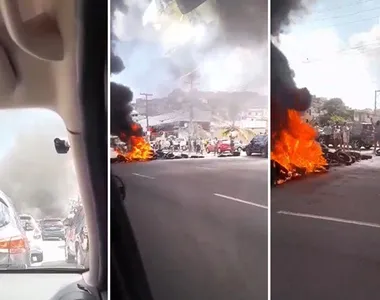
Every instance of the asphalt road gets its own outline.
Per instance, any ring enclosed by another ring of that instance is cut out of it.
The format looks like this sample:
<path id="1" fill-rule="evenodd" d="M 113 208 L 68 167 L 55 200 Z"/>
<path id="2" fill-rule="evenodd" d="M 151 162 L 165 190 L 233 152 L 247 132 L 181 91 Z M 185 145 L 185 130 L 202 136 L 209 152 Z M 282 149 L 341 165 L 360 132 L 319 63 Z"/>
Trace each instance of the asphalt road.
<path id="1" fill-rule="evenodd" d="M 193 300 L 197 299 L 208 300 L 262 300 L 267 299 L 268 256 L 267 251 L 267 160 L 257 157 L 233 157 L 229 158 L 212 158 L 166 161 L 155 161 L 147 163 L 119 164 L 113 166 L 113 172 L 121 177 L 125 182 L 127 191 L 126 207 L 136 235 L 151 288 L 155 300 Z"/>
<path id="2" fill-rule="evenodd" d="M 64 249 L 65 241 L 52 240 L 50 241 L 43 241 L 42 243 L 43 257 L 43 261 L 38 263 L 32 263 L 32 268 L 75 268 L 77 267 L 75 263 L 67 263 L 65 260 L 65 254 Z"/>
<path id="3" fill-rule="evenodd" d="M 376 157 L 371 161 L 363 161 L 348 167 L 339 167 L 326 174 L 288 183 L 271 190 L 271 298 L 275 300 L 335 300 L 339 299 L 354 300 L 380 299 L 380 180 L 380 158 Z"/>

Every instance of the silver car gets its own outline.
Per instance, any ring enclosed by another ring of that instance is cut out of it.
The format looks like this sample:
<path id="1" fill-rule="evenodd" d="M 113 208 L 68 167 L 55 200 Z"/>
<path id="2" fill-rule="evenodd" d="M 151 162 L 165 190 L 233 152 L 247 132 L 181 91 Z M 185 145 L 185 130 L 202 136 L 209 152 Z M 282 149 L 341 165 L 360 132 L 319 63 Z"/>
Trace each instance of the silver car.
<path id="1" fill-rule="evenodd" d="M 43 249 L 42 245 L 43 245 L 41 230 L 40 230 L 38 225 L 34 218 L 30 215 L 24 214 L 20 214 L 19 217 L 24 230 L 28 239 L 30 245 L 31 251 L 31 259 L 32 263 L 41 262 L 43 261 Z"/>
<path id="2" fill-rule="evenodd" d="M 19 218 L 15 208 L 10 198 L 0 191 L 0 269 L 25 268 L 29 267 L 31 264 L 31 254 L 28 239 Z"/>

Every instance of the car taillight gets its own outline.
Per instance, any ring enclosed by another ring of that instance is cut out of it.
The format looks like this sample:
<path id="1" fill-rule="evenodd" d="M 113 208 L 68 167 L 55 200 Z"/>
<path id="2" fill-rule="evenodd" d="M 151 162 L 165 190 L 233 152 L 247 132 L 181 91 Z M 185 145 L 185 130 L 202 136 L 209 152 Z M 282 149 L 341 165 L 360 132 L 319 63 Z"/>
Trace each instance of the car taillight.
<path id="1" fill-rule="evenodd" d="M 25 237 L 17 236 L 19 237 L 13 237 L 9 239 L 4 239 L 0 240 L 0 253 L 9 253 L 13 254 L 20 253 L 24 253 L 29 247 L 29 245 Z"/>

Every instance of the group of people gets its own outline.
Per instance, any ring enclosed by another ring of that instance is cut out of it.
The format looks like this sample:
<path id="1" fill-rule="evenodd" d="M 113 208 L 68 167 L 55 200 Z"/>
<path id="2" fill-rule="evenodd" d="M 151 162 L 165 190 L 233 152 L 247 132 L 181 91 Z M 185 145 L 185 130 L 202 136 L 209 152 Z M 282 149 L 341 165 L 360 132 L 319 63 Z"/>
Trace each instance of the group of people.
<path id="1" fill-rule="evenodd" d="M 332 144 L 335 149 L 339 146 L 343 149 L 349 150 L 352 127 L 345 122 L 341 125 L 338 123 L 330 123 L 322 127 L 317 124 L 316 123 L 315 127 L 319 135 L 323 135 L 326 143 L 328 144 Z M 374 138 L 374 153 L 376 153 L 376 149 L 380 146 L 380 121 L 373 124 L 373 130 Z"/>
<path id="2" fill-rule="evenodd" d="M 325 126 L 321 127 L 317 124 L 316 123 L 316 128 L 318 133 L 323 135 L 327 143 L 332 143 L 334 147 L 335 148 L 336 148 L 340 145 L 342 149 L 349 149 L 351 131 L 352 129 L 345 121 L 341 126 L 339 123 L 333 124 L 330 123 Z"/>
<path id="3" fill-rule="evenodd" d="M 203 153 L 204 149 L 205 141 L 199 138 L 195 139 L 193 139 L 190 141 L 187 139 L 181 138 L 183 139 L 173 137 L 170 137 L 166 138 L 160 138 L 150 142 L 152 148 L 156 150 L 163 150 L 165 149 L 173 151 L 185 151 L 190 149 L 191 148 L 193 152 L 199 153 Z"/>

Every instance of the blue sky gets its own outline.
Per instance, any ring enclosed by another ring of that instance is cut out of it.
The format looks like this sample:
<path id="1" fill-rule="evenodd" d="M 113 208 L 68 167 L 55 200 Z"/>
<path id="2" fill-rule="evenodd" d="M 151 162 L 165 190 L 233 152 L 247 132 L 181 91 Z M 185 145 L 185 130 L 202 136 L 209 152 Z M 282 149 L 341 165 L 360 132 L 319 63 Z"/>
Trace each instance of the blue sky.
<path id="1" fill-rule="evenodd" d="M 280 37 L 280 47 L 287 57 L 296 75 L 296 81 L 298 85 L 307 87 L 312 93 L 322 97 L 341 97 L 348 106 L 355 108 L 374 108 L 374 90 L 380 88 L 380 51 L 380 0 L 322 0 L 309 9 L 309 14 L 296 17 L 294 24 L 287 29 L 287 33 Z"/>

